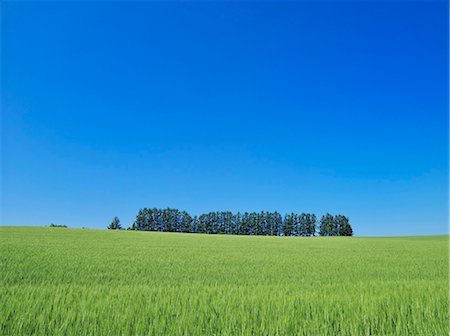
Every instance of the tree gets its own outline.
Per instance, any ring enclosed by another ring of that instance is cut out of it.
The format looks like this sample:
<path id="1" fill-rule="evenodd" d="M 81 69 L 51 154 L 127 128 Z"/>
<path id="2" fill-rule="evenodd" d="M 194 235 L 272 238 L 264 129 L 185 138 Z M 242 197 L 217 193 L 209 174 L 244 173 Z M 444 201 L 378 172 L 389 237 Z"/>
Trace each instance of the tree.
<path id="1" fill-rule="evenodd" d="M 282 235 L 283 227 L 283 219 L 281 214 L 275 211 L 273 214 L 273 225 L 272 229 L 273 235 L 281 236 Z"/>
<path id="2" fill-rule="evenodd" d="M 162 222 L 163 230 L 161 231 L 171 232 L 175 232 L 179 223 L 178 224 L 179 216 L 179 211 L 176 209 L 167 208 L 163 210 L 162 211 Z"/>
<path id="3" fill-rule="evenodd" d="M 233 228 L 233 216 L 232 212 L 228 211 L 224 211 L 226 212 L 221 212 L 221 224 L 223 224 L 224 230 L 224 232 L 222 233 L 228 234 L 232 234 Z"/>
<path id="4" fill-rule="evenodd" d="M 122 228 L 122 226 L 121 226 L 119 218 L 116 216 L 115 216 L 112 221 L 107 228 L 113 230 L 121 230 Z"/>
<path id="5" fill-rule="evenodd" d="M 143 210 L 141 209 L 139 209 L 134 222 L 131 227 L 132 230 L 144 230 L 143 223 Z"/>
<path id="6" fill-rule="evenodd" d="M 315 214 L 307 214 L 308 220 L 307 229 L 308 235 L 313 236 L 315 235 L 316 229 L 316 225 L 317 221 L 316 216 Z"/>
<path id="7" fill-rule="evenodd" d="M 242 223 L 242 216 L 240 212 L 236 212 L 238 213 L 234 215 L 232 215 L 232 227 L 231 234 L 240 234 L 241 227 Z"/>
<path id="8" fill-rule="evenodd" d="M 144 208 L 142 211 L 142 221 L 144 229 L 144 230 L 151 231 L 152 231 L 151 219 L 152 211 L 151 209 Z"/>
<path id="9" fill-rule="evenodd" d="M 314 236 L 316 229 L 316 216 L 313 214 L 307 213 L 303 213 L 298 216 L 298 221 L 299 235 L 302 236 Z"/>
<path id="10" fill-rule="evenodd" d="M 258 214 L 254 212 L 251 212 L 249 215 L 249 234 L 252 235 L 258 235 L 260 230 L 258 226 Z"/>
<path id="11" fill-rule="evenodd" d="M 209 212 L 207 215 L 207 228 L 206 233 L 215 234 L 219 233 L 219 219 L 218 212 Z"/>
<path id="12" fill-rule="evenodd" d="M 206 214 L 201 214 L 198 219 L 198 223 L 197 230 L 198 233 L 210 233 L 206 230 L 208 230 L 208 219 Z"/>
<path id="13" fill-rule="evenodd" d="M 342 236 L 351 236 L 353 235 L 353 231 L 352 228 L 349 223 L 349 218 L 345 216 L 341 215 L 336 215 L 335 218 L 335 222 L 338 228 L 339 235 Z"/>
<path id="14" fill-rule="evenodd" d="M 250 233 L 250 229 L 249 224 L 250 226 L 250 221 L 249 217 L 250 217 L 248 212 L 245 212 L 241 217 L 241 221 L 240 225 L 239 234 L 244 235 L 249 235 Z"/>
<path id="15" fill-rule="evenodd" d="M 268 229 L 267 231 L 268 223 L 268 213 L 264 211 L 261 211 L 261 213 L 257 214 L 257 222 L 255 235 L 268 235 Z"/>
<path id="16" fill-rule="evenodd" d="M 299 236 L 307 236 L 308 234 L 308 214 L 303 213 L 298 216 L 298 232 L 297 232 Z"/>
<path id="17" fill-rule="evenodd" d="M 179 232 L 194 232 L 193 229 L 193 220 L 191 216 L 185 211 L 183 211 L 181 212 L 181 216 Z"/>
<path id="18" fill-rule="evenodd" d="M 284 218 L 283 228 L 284 234 L 284 236 L 290 236 L 294 234 L 295 226 L 294 227 L 295 223 L 294 215 L 293 213 L 291 214 L 286 214 Z"/>
<path id="19" fill-rule="evenodd" d="M 322 216 L 320 223 L 320 227 L 319 234 L 322 236 L 337 236 L 338 234 L 338 228 L 335 222 L 334 218 L 331 214 L 327 213 L 327 214 Z"/>
<path id="20" fill-rule="evenodd" d="M 225 234 L 226 232 L 225 214 L 225 212 L 218 212 L 216 213 L 217 223 L 217 233 L 221 234 Z"/>
<path id="21" fill-rule="evenodd" d="M 199 233 L 199 218 L 196 216 L 194 216 L 192 220 L 191 226 L 192 230 L 191 232 L 194 233 Z"/>
<path id="22" fill-rule="evenodd" d="M 153 211 L 154 215 L 155 227 L 157 231 L 161 232 L 165 231 L 163 219 L 163 213 L 161 209 L 154 208 Z"/>

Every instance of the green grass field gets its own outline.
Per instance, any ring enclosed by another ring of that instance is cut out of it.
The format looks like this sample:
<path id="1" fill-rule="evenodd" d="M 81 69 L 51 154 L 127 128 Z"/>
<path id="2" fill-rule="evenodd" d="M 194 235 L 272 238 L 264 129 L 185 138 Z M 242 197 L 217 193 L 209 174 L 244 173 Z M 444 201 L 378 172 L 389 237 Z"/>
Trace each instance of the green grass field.
<path id="1" fill-rule="evenodd" d="M 448 314 L 448 236 L 381 238 L 339 237 L 331 238 L 313 237 L 309 238 L 206 235 L 52 228 L 0 227 L 1 284 L 0 299 L 0 335 L 250 335 L 449 335 Z"/>

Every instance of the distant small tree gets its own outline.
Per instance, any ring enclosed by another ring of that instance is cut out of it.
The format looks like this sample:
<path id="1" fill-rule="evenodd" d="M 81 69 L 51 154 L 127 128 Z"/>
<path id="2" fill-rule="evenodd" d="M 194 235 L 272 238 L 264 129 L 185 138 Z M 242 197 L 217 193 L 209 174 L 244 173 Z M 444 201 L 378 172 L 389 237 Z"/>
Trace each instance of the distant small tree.
<path id="1" fill-rule="evenodd" d="M 107 228 L 110 230 L 121 230 L 122 228 L 119 218 L 116 216 L 115 216 L 112 221 Z"/>

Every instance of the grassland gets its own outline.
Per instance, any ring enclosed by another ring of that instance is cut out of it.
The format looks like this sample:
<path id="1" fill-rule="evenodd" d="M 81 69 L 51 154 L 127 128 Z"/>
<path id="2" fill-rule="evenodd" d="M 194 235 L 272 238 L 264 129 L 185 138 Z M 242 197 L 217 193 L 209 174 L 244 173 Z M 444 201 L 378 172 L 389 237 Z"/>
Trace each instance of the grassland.
<path id="1" fill-rule="evenodd" d="M 225 236 L 52 228 L 0 227 L 1 278 L 0 283 L 0 335 L 198 335 L 448 335 L 448 236 L 383 238 L 362 238 L 354 237 L 318 238 Z"/>

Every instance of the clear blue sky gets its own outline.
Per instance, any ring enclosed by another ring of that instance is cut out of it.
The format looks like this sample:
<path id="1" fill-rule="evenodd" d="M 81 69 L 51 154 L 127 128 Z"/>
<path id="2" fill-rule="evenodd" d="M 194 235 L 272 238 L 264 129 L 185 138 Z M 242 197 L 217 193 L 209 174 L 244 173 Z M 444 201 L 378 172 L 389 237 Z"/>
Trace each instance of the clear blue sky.
<path id="1" fill-rule="evenodd" d="M 128 227 L 140 207 L 174 207 L 194 214 L 219 210 L 342 213 L 348 215 L 357 235 L 398 235 L 439 234 L 448 232 L 448 6 L 446 1 L 397 2 L 193 2 L 2 2 L 2 225 L 33 225 L 66 224 L 72 227 L 104 228 L 116 214 Z"/>

